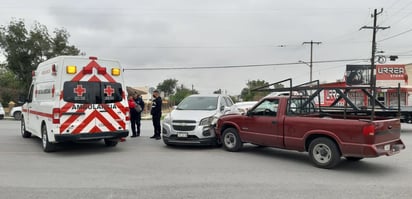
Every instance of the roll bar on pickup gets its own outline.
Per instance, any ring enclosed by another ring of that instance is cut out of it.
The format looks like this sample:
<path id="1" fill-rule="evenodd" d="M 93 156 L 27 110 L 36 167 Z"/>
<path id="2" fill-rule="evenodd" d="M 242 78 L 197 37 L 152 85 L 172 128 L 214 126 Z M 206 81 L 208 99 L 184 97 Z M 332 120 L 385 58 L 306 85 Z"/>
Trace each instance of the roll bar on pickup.
<path id="1" fill-rule="evenodd" d="M 352 90 L 360 91 L 365 94 L 368 98 L 370 104 L 372 104 L 373 96 L 372 92 L 377 90 L 369 86 L 339 86 L 321 85 L 319 80 L 316 80 L 293 86 L 292 79 L 288 78 L 271 84 L 260 87 L 255 88 L 250 91 L 265 92 L 289 92 L 289 99 L 296 93 L 302 96 L 306 97 L 302 97 L 303 103 L 301 103 L 300 108 L 306 107 L 308 104 L 314 102 L 316 98 L 317 100 L 319 112 L 325 112 L 329 110 L 343 110 L 346 116 L 347 113 L 356 114 L 370 115 L 372 122 L 376 115 L 375 111 L 376 107 L 381 111 L 397 111 L 397 117 L 400 117 L 401 113 L 400 100 L 401 93 L 400 92 L 400 82 L 397 87 L 378 87 L 378 89 L 396 89 L 397 95 L 397 108 L 388 107 L 383 104 L 375 98 L 374 101 L 377 106 L 370 106 L 372 107 L 363 106 L 359 106 L 350 99 L 348 95 Z M 322 91 L 327 92 L 331 90 L 335 91 L 339 95 L 330 105 L 326 106 L 321 106 L 321 95 L 320 95 Z M 339 107 L 339 102 L 343 100 L 344 102 L 344 107 Z M 284 82 L 288 86 L 286 88 Z M 324 111 L 321 109 L 325 109 Z"/>

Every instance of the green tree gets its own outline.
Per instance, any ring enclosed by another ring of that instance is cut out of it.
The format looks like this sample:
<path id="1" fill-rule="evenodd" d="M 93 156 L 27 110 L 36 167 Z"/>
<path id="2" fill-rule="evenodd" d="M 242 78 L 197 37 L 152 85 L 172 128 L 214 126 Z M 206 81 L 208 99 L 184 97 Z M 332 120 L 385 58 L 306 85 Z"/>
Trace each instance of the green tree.
<path id="1" fill-rule="evenodd" d="M 19 100 L 19 96 L 23 93 L 19 93 L 21 85 L 20 81 L 18 81 L 15 74 L 14 74 L 10 71 L 5 69 L 5 64 L 0 64 L 0 102 L 3 102 L 3 105 L 6 106 L 8 102 L 12 101 L 16 102 Z"/>
<path id="2" fill-rule="evenodd" d="M 177 84 L 178 80 L 174 79 L 167 79 L 157 85 L 157 89 L 164 92 L 165 96 L 169 96 L 174 94 Z"/>
<path id="3" fill-rule="evenodd" d="M 53 33 L 55 35 L 50 35 L 47 27 L 37 22 L 34 25 L 32 29 L 27 29 L 24 21 L 21 19 L 12 21 L 6 26 L 0 26 L 0 48 L 4 51 L 4 55 L 6 58 L 6 68 L 15 74 L 18 80 L 22 82 L 22 87 L 26 90 L 29 86 L 32 80 L 31 71 L 35 70 L 39 63 L 56 56 L 63 55 L 77 55 L 81 52 L 76 47 L 68 44 L 69 33 L 64 29 L 56 29 Z"/>
<path id="4" fill-rule="evenodd" d="M 193 94 L 199 94 L 198 90 L 186 88 L 183 84 L 181 86 L 176 88 L 176 93 L 174 95 L 170 96 L 170 100 L 176 105 L 178 104 L 186 97 Z"/>
<path id="5" fill-rule="evenodd" d="M 264 91 L 266 92 L 258 91 L 252 91 L 253 89 L 269 85 L 269 83 L 263 80 L 254 80 L 250 81 L 247 81 L 249 82 L 245 85 L 248 87 L 243 88 L 241 92 L 241 98 L 245 101 L 254 101 L 259 100 L 263 97 L 269 94 L 271 92 Z M 276 87 L 274 88 L 279 88 L 284 86 L 280 84 L 278 84 L 274 86 Z"/>
<path id="6" fill-rule="evenodd" d="M 220 89 L 214 91 L 213 94 L 222 94 L 222 89 L 218 88 Z"/>

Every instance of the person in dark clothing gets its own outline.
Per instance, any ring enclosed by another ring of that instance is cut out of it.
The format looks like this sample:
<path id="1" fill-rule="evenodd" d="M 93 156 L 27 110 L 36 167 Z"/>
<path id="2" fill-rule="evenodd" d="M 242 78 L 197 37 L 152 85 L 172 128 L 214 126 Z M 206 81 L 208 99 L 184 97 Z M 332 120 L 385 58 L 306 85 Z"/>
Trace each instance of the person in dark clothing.
<path id="1" fill-rule="evenodd" d="M 160 134 L 161 136 L 161 128 L 160 121 L 162 113 L 162 100 L 159 94 L 159 91 L 155 90 L 153 93 L 152 108 L 151 110 L 152 120 L 154 128 L 154 135 L 151 137 L 149 137 L 153 139 L 160 140 L 161 139 Z"/>
<path id="2" fill-rule="evenodd" d="M 134 99 L 137 107 L 138 104 L 141 108 L 141 112 L 137 111 L 136 124 L 137 128 L 136 131 L 136 135 L 139 136 L 140 136 L 141 119 L 141 115 L 144 109 L 145 105 L 143 100 L 141 96 L 142 95 L 136 94 Z"/>
<path id="3" fill-rule="evenodd" d="M 134 98 L 131 94 L 128 98 L 128 102 L 130 113 L 130 119 L 132 132 L 132 136 L 130 137 L 137 137 L 136 126 L 137 119 L 138 113 L 135 108 L 136 106 L 136 102 L 135 104 Z"/>

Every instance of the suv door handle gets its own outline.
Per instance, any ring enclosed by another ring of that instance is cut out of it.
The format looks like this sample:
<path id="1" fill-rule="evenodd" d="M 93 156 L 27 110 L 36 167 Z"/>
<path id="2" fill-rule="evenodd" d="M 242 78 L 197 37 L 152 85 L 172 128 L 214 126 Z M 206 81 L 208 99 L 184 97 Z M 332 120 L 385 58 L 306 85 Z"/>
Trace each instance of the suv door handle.
<path id="1" fill-rule="evenodd" d="M 271 124 L 275 124 L 274 125 L 278 122 L 276 120 L 271 122 L 273 123 Z"/>

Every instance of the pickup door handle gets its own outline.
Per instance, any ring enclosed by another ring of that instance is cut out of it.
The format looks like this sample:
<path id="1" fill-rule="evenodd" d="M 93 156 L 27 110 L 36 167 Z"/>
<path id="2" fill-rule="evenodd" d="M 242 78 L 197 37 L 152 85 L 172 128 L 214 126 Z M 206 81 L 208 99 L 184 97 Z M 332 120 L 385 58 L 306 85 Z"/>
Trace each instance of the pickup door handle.
<path id="1" fill-rule="evenodd" d="M 278 122 L 276 121 L 272 121 L 272 124 L 276 124 Z"/>

